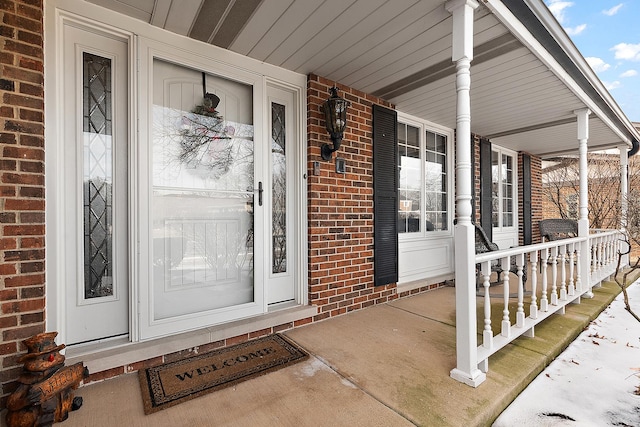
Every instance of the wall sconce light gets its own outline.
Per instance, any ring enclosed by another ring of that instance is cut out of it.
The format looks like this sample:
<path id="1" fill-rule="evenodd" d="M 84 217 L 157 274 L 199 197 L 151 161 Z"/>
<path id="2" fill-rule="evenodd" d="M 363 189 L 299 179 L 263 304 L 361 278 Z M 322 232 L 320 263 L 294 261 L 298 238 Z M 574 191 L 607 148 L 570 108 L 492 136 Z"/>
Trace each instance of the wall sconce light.
<path id="1" fill-rule="evenodd" d="M 330 89 L 331 96 L 324 103 L 322 107 L 325 117 L 326 128 L 333 143 L 333 147 L 326 143 L 321 146 L 321 155 L 323 159 L 327 161 L 331 160 L 333 152 L 337 151 L 340 147 L 346 125 L 346 118 L 347 108 L 350 103 L 344 99 L 338 96 L 337 91 L 338 90 L 335 86 Z"/>

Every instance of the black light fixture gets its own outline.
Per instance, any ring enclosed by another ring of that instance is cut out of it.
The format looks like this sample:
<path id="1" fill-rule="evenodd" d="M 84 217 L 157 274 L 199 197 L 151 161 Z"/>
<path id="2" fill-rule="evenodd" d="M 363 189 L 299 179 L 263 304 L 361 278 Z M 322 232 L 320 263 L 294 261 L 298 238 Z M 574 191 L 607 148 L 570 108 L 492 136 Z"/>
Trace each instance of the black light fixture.
<path id="1" fill-rule="evenodd" d="M 321 146 L 321 155 L 323 159 L 327 161 L 331 160 L 332 153 L 338 150 L 340 147 L 346 125 L 347 108 L 350 103 L 336 94 L 338 90 L 335 86 L 329 89 L 331 96 L 324 103 L 322 107 L 325 117 L 325 124 L 328 132 L 333 143 L 333 147 L 326 143 Z"/>

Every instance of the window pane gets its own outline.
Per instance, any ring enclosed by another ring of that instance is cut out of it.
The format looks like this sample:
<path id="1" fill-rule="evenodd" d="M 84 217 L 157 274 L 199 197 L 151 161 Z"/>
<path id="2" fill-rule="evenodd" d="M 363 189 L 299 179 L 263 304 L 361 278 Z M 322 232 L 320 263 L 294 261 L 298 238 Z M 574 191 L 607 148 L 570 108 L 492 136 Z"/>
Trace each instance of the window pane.
<path id="1" fill-rule="evenodd" d="M 439 153 L 446 153 L 446 137 L 442 135 L 436 135 L 435 140 L 436 145 L 435 146 L 435 151 Z"/>
<path id="2" fill-rule="evenodd" d="M 504 215 L 503 213 L 503 226 L 505 227 L 509 227 L 513 226 L 513 214 L 509 213 L 505 213 Z"/>
<path id="3" fill-rule="evenodd" d="M 431 132 L 427 131 L 426 134 L 426 149 L 429 151 L 434 152 L 436 149 L 435 134 Z"/>
<path id="4" fill-rule="evenodd" d="M 398 134 L 406 138 L 399 138 L 398 144 L 399 162 L 399 194 L 398 217 L 398 233 L 420 232 L 420 216 L 421 202 L 420 198 L 421 178 L 421 166 L 419 146 L 419 129 L 409 125 L 399 123 L 398 128 L 403 130 Z"/>
<path id="5" fill-rule="evenodd" d="M 500 205 L 500 188 L 499 184 L 500 180 L 500 172 L 499 155 L 497 151 L 492 151 L 492 227 L 499 227 L 500 225 L 499 221 Z"/>
<path id="6" fill-rule="evenodd" d="M 406 130 L 406 125 L 404 124 L 400 124 L 399 122 L 398 127 L 398 142 L 402 142 L 404 147 L 404 144 L 405 146 L 407 141 Z"/>
<path id="7" fill-rule="evenodd" d="M 113 202 L 113 175 L 112 114 L 112 67 L 110 59 L 84 52 L 83 57 L 83 128 L 84 140 L 83 155 L 84 159 L 83 188 L 84 222 L 84 298 L 113 296 L 113 223 L 112 218 Z"/>
<path id="8" fill-rule="evenodd" d="M 420 144 L 419 139 L 419 128 L 411 126 L 407 126 L 407 144 L 414 147 L 419 148 Z"/>
<path id="9" fill-rule="evenodd" d="M 430 131 L 426 131 L 425 170 L 426 223 L 428 231 L 439 231 L 448 229 L 446 222 L 447 202 L 447 137 Z"/>

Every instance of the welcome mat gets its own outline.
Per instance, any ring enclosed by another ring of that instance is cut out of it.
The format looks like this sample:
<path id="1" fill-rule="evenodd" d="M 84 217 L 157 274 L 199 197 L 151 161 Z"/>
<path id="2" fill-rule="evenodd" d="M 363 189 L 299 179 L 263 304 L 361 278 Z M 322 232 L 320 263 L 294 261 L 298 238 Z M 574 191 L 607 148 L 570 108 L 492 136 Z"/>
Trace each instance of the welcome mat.
<path id="1" fill-rule="evenodd" d="M 270 335 L 265 337 L 184 359 L 138 371 L 143 399 L 145 414 L 150 414 L 191 399 L 279 369 L 306 359 L 309 354 L 279 335 Z"/>

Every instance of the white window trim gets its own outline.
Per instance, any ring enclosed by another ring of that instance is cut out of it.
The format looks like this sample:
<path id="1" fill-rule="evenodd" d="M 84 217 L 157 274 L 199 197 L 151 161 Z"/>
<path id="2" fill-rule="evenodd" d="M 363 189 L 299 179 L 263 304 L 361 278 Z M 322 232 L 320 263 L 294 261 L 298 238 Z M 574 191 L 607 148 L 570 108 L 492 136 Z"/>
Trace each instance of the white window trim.
<path id="1" fill-rule="evenodd" d="M 399 275 L 399 285 L 403 286 L 403 290 L 412 289 L 441 281 L 451 277 L 454 270 L 454 257 L 453 224 L 455 191 L 454 146 L 454 130 L 401 112 L 398 112 L 397 122 L 420 128 L 421 151 L 425 149 L 426 141 L 426 130 L 447 136 L 447 161 L 448 175 L 447 179 L 448 191 L 447 197 L 448 209 L 448 229 L 443 231 L 432 231 L 428 232 L 424 229 L 418 233 L 399 233 L 399 251 L 398 255 Z M 421 215 L 424 215 L 424 196 L 421 202 Z M 429 262 L 423 261 L 429 258 Z"/>

